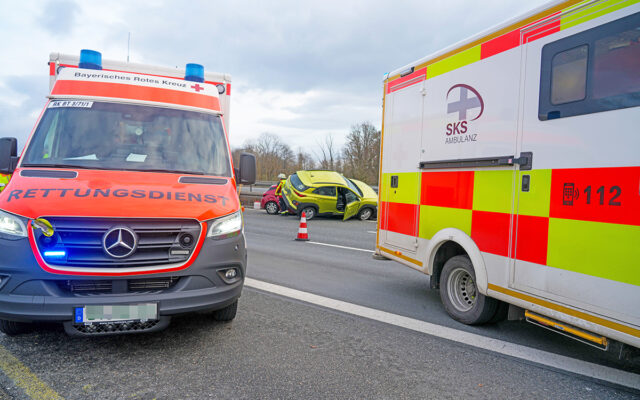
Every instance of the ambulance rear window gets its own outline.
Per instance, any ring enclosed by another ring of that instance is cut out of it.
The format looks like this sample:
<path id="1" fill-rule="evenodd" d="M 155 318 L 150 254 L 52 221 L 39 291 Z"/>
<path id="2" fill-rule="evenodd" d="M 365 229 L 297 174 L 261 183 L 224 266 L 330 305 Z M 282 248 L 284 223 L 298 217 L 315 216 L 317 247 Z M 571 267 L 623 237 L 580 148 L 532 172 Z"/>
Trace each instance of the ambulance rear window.
<path id="1" fill-rule="evenodd" d="M 582 32 L 545 45 L 542 50 L 542 62 L 539 107 L 539 120 L 547 120 L 640 106 L 640 12 L 626 17 Z"/>
<path id="2" fill-rule="evenodd" d="M 57 167 L 168 172 L 230 177 L 231 170 L 226 139 L 219 115 L 138 105 L 97 102 L 52 100 L 40 122 L 25 154 L 23 166 Z"/>

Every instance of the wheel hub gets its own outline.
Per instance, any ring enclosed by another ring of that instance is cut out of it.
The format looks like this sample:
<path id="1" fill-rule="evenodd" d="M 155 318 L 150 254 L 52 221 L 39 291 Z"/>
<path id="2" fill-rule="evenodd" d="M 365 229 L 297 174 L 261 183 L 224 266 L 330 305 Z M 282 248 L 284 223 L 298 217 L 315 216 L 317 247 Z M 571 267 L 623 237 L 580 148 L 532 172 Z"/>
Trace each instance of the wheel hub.
<path id="1" fill-rule="evenodd" d="M 475 305 L 477 290 L 474 279 L 464 268 L 457 268 L 451 273 L 447 283 L 448 295 L 452 305 L 461 312 L 469 311 Z"/>

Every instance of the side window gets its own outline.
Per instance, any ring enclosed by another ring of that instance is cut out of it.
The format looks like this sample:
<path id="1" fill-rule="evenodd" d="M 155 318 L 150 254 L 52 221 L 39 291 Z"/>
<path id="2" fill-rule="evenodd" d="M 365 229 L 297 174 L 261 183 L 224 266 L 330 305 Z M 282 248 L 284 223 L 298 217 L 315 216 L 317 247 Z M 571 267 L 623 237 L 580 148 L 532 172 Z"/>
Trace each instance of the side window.
<path id="1" fill-rule="evenodd" d="M 321 187 L 314 190 L 313 193 L 316 194 L 325 196 L 329 196 L 336 197 L 336 188 L 331 186 L 327 186 L 325 187 Z"/>
<path id="2" fill-rule="evenodd" d="M 586 94 L 587 70 L 587 62 L 588 46 L 584 45 L 579 47 L 559 53 L 553 56 L 552 62 L 551 79 L 551 104 L 557 105 L 585 99 Z"/>
<path id="3" fill-rule="evenodd" d="M 346 190 L 345 192 L 345 196 L 346 204 L 350 204 L 358 200 L 358 196 L 356 194 L 349 190 Z"/>
<path id="4" fill-rule="evenodd" d="M 539 107 L 539 120 L 547 120 L 587 114 L 624 108 L 640 106 L 640 12 L 632 15 L 545 45 L 542 50 L 542 60 Z"/>

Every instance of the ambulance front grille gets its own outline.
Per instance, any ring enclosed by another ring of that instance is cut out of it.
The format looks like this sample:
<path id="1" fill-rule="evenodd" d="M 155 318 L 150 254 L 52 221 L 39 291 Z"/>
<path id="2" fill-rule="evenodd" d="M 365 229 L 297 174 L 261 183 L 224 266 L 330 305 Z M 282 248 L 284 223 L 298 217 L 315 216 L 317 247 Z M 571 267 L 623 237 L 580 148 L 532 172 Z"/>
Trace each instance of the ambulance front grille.
<path id="1" fill-rule="evenodd" d="M 34 231 L 39 252 L 45 261 L 52 266 L 58 266 L 84 268 L 131 268 L 183 263 L 190 257 L 196 247 L 201 231 L 201 226 L 197 221 L 184 219 L 157 219 L 100 218 L 59 217 L 45 217 L 54 227 L 54 236 L 48 239 L 38 230 Z M 137 245 L 133 254 L 122 258 L 116 258 L 108 254 L 103 245 L 103 238 L 112 228 L 126 228 L 134 232 L 137 239 Z M 47 250 L 63 250 L 65 255 L 61 257 L 46 257 Z M 189 237 L 188 244 L 184 239 Z"/>

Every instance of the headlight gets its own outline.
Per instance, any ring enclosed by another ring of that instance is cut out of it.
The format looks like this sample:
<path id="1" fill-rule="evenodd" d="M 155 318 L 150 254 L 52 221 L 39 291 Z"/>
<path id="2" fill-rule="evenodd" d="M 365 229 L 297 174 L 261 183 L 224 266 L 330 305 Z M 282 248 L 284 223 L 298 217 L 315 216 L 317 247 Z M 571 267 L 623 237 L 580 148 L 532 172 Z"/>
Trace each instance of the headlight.
<path id="1" fill-rule="evenodd" d="M 243 225 L 242 213 L 239 211 L 227 216 L 208 221 L 209 228 L 207 236 L 214 239 L 222 239 L 238 235 L 242 231 Z"/>
<path id="2" fill-rule="evenodd" d="M 0 210 L 0 235 L 7 235 L 11 238 L 22 237 L 27 237 L 27 232 L 26 225 L 22 218 L 6 212 Z"/>

